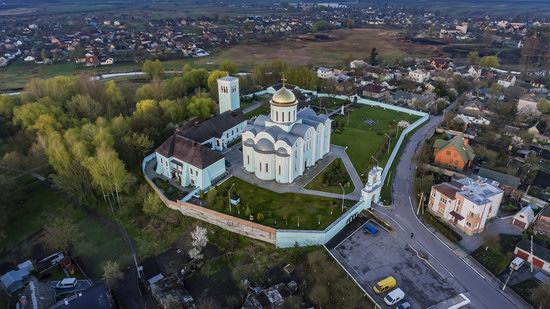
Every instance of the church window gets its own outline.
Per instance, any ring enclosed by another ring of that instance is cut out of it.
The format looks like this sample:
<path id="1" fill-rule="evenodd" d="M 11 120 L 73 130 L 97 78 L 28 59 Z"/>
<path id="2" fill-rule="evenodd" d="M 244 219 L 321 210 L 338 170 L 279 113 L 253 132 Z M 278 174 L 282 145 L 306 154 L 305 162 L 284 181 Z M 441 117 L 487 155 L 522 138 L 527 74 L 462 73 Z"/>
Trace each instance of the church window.
<path id="1" fill-rule="evenodd" d="M 277 112 L 275 113 L 276 117 L 276 121 L 278 121 L 278 120 L 279 116 L 278 118 L 279 113 Z"/>
<path id="2" fill-rule="evenodd" d="M 247 164 L 250 164 L 250 158 L 251 157 L 247 156 Z"/>
<path id="3" fill-rule="evenodd" d="M 267 174 L 268 171 L 268 163 L 265 163 L 265 168 Z"/>
<path id="4" fill-rule="evenodd" d="M 278 169 L 279 173 L 280 176 L 281 174 L 281 167 L 280 164 L 278 168 L 280 169 Z"/>
<path id="5" fill-rule="evenodd" d="M 262 171 L 262 165 L 260 161 L 259 165 L 259 169 L 261 173 Z"/>
<path id="6" fill-rule="evenodd" d="M 286 121 L 284 120 L 285 116 L 284 118 L 284 112 L 280 113 L 282 114 L 282 122 Z"/>
<path id="7" fill-rule="evenodd" d="M 290 110 L 288 113 L 288 118 L 290 122 L 291 120 Z"/>

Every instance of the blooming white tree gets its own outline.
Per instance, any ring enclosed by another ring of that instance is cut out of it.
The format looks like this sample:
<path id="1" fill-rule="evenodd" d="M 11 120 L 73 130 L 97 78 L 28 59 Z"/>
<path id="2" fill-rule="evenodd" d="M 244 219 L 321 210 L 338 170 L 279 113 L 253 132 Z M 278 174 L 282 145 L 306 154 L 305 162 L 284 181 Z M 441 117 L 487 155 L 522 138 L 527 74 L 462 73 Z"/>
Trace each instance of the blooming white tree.
<path id="1" fill-rule="evenodd" d="M 203 248 L 207 245 L 208 241 L 208 238 L 207 233 L 208 233 L 207 229 L 199 226 L 195 226 L 197 227 L 191 232 L 192 242 L 192 246 L 194 247 Z"/>
<path id="2" fill-rule="evenodd" d="M 188 251 L 188 253 L 191 259 L 198 260 L 202 259 L 203 258 L 203 254 L 202 254 L 200 249 L 196 247 L 194 247 Z"/>
<path id="3" fill-rule="evenodd" d="M 514 147 L 518 147 L 522 145 L 523 145 L 524 142 L 522 138 L 518 136 L 513 136 L 512 139 L 512 144 Z"/>
<path id="4" fill-rule="evenodd" d="M 411 124 L 408 121 L 402 120 L 400 121 L 399 121 L 397 125 L 399 128 L 403 128 L 403 129 L 408 127 Z"/>

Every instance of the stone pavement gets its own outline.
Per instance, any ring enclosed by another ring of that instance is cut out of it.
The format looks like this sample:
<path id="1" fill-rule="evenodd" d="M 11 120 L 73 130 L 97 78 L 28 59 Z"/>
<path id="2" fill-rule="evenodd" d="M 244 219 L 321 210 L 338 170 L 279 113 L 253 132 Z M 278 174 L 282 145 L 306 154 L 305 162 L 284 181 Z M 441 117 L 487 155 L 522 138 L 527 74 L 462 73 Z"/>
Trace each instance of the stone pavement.
<path id="1" fill-rule="evenodd" d="M 241 145 L 237 144 L 232 149 L 225 153 L 226 160 L 231 163 L 229 170 L 232 175 L 248 182 L 269 190 L 280 193 L 286 193 L 288 192 L 306 194 L 334 198 L 342 198 L 342 194 L 333 193 L 304 189 L 304 187 L 324 169 L 328 165 L 338 157 L 342 160 L 353 182 L 355 189 L 353 192 L 344 196 L 345 199 L 358 201 L 361 196 L 361 190 L 363 187 L 360 177 L 357 173 L 343 147 L 332 145 L 328 154 L 322 159 L 317 162 L 314 166 L 307 169 L 303 175 L 299 177 L 291 184 L 281 184 L 274 181 L 268 181 L 260 180 L 252 174 L 244 170 L 242 162 L 242 153 L 240 149 Z"/>

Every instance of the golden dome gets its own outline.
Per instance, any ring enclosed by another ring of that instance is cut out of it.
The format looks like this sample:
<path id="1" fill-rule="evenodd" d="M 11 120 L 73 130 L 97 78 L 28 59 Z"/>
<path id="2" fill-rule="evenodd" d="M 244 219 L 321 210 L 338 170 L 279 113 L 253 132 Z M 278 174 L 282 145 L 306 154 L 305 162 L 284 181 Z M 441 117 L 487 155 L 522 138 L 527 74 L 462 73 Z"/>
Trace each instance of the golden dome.
<path id="1" fill-rule="evenodd" d="M 283 86 L 283 87 L 276 91 L 272 98 L 272 102 L 278 104 L 293 104 L 296 102 L 296 98 L 294 94 L 289 90 L 287 88 Z"/>

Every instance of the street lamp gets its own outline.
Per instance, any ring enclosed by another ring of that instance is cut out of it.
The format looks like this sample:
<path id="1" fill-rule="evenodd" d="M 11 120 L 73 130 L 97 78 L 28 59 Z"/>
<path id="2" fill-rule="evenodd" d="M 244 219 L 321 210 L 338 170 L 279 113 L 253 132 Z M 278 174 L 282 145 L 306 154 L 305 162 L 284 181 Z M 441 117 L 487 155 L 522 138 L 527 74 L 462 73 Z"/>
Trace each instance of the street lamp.
<path id="1" fill-rule="evenodd" d="M 387 153 L 388 151 L 388 155 L 391 147 L 391 138 L 387 133 L 383 133 L 387 136 L 385 137 L 388 137 L 388 150 Z"/>
<path id="2" fill-rule="evenodd" d="M 372 159 L 376 161 L 377 165 L 375 166 L 379 166 L 379 161 L 373 156 L 371 156 Z"/>
<path id="3" fill-rule="evenodd" d="M 234 182 L 229 189 L 228 194 L 228 199 L 230 211 L 230 213 L 232 212 L 231 201 L 231 197 L 230 193 L 233 187 L 234 187 Z"/>
<path id="4" fill-rule="evenodd" d="M 338 183 L 342 189 L 342 200 L 341 211 L 343 214 L 344 206 L 344 200 L 345 192 L 344 188 L 341 183 Z"/>

